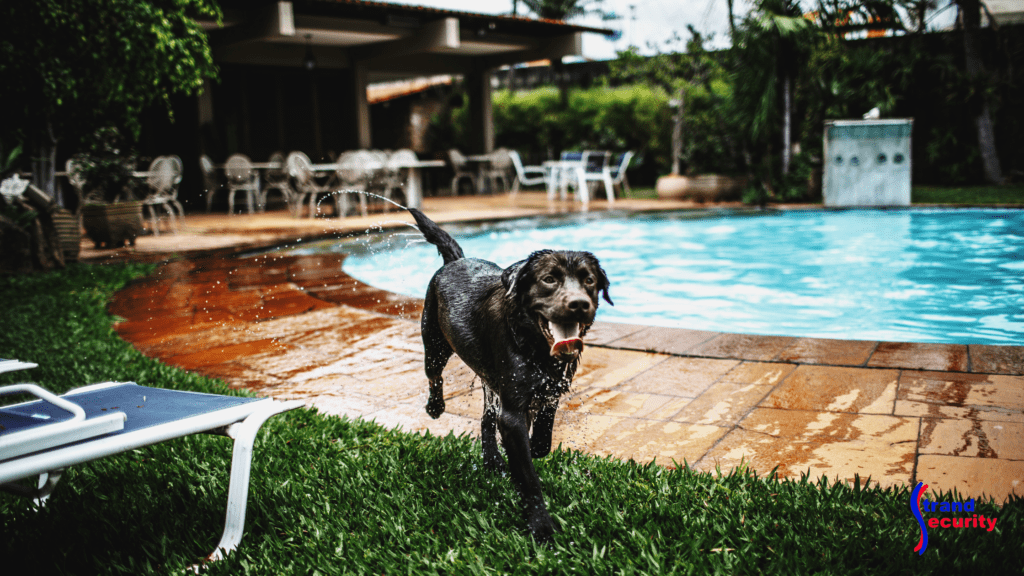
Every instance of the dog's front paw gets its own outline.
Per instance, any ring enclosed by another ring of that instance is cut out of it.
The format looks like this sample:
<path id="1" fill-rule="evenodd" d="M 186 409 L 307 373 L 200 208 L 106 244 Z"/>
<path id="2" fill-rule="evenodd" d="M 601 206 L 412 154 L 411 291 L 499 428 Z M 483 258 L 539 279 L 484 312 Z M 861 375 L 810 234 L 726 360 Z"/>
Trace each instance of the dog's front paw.
<path id="1" fill-rule="evenodd" d="M 551 450 L 551 445 L 550 440 L 546 443 L 531 444 L 531 456 L 533 459 L 537 459 L 545 457 L 550 454 Z"/>
<path id="2" fill-rule="evenodd" d="M 484 455 L 484 467 L 490 472 L 501 475 L 505 474 L 507 470 L 507 465 L 504 458 L 498 454 L 492 455 Z"/>
<path id="3" fill-rule="evenodd" d="M 434 419 L 439 418 L 445 411 L 445 402 L 442 394 L 437 394 L 431 393 L 426 406 L 426 413 Z"/>
<path id="4" fill-rule="evenodd" d="M 532 514 L 528 522 L 528 526 L 531 534 L 537 543 L 547 543 L 552 540 L 556 529 L 554 524 L 550 516 L 546 510 L 539 510 Z"/>

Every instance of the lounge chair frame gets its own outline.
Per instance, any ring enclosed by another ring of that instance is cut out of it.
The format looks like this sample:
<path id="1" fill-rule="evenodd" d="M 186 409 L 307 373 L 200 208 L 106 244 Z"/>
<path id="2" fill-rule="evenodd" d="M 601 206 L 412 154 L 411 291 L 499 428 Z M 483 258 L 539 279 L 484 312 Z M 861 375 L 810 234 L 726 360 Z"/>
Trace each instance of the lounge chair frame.
<path id="1" fill-rule="evenodd" d="M 206 397 L 222 400 L 226 406 L 202 413 L 123 432 L 117 426 L 133 416 L 115 412 L 99 417 L 110 421 L 105 425 L 116 429 L 109 432 L 90 430 L 84 433 L 84 440 L 71 435 L 67 443 L 31 452 L 36 446 L 25 447 L 16 436 L 25 432 L 0 433 L 0 442 L 8 435 L 15 440 L 0 444 L 0 487 L 15 494 L 34 498 L 41 506 L 56 486 L 64 469 L 105 457 L 197 433 L 211 433 L 224 435 L 234 439 L 224 531 L 216 549 L 206 557 L 207 562 L 221 559 L 237 547 L 243 534 L 254 442 L 258 431 L 271 416 L 303 406 L 301 401 L 283 402 L 271 399 L 245 398 L 233 403 L 233 397 L 151 388 L 132 383 L 105 382 L 73 390 L 57 398 L 61 402 L 54 402 L 33 385 L 18 384 L 0 389 L 0 393 L 34 393 L 43 400 L 1 407 L 2 411 L 20 411 L 22 417 L 27 409 L 45 408 L 52 413 L 56 411 L 77 412 L 66 405 L 82 402 L 89 396 L 127 386 L 138 387 L 115 392 L 134 394 L 138 392 L 155 395 L 158 403 L 161 397 L 201 401 Z M 39 476 L 38 486 L 34 489 L 15 482 Z M 18 368 L 0 360 L 0 372 Z M 30 435 L 20 439 L 30 442 L 39 442 Z M 91 418 L 75 420 L 77 413 L 73 420 L 88 423 Z M 65 422 L 41 426 L 60 426 Z M 21 367 L 35 367 L 31 363 Z"/>

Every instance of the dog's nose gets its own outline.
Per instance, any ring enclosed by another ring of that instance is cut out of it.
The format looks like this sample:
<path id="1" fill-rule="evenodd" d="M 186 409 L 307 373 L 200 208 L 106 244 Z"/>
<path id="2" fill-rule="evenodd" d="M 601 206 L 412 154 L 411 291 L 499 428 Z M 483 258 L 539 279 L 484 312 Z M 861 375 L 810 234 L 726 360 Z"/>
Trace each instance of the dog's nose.
<path id="1" fill-rule="evenodd" d="M 570 311 L 575 312 L 580 312 L 585 313 L 589 311 L 590 305 L 590 301 L 586 298 L 578 297 L 573 299 L 568 303 L 568 307 Z"/>

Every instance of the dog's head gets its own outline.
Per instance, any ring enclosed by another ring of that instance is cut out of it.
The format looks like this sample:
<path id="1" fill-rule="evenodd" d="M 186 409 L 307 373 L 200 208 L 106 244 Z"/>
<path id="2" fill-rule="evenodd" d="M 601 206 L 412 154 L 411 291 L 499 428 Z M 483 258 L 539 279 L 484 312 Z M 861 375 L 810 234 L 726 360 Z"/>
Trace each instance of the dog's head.
<path id="1" fill-rule="evenodd" d="M 609 304 L 613 304 L 608 293 L 609 281 L 597 258 L 590 252 L 542 250 L 534 253 L 528 258 L 509 267 L 501 274 L 508 301 L 529 319 L 530 328 L 547 341 L 551 356 L 567 361 L 576 357 L 583 349 L 582 338 L 593 322 L 601 295 Z"/>

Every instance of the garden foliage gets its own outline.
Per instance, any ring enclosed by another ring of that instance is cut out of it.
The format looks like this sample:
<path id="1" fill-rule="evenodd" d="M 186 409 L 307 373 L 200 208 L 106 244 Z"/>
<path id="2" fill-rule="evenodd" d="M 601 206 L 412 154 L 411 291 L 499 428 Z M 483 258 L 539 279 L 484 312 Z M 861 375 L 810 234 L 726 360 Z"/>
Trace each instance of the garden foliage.
<path id="1" fill-rule="evenodd" d="M 619 150 L 632 149 L 640 155 L 630 173 L 630 182 L 648 186 L 672 167 L 673 101 L 682 87 L 684 111 L 681 172 L 693 174 L 718 173 L 750 176 L 774 200 L 815 200 L 815 188 L 808 185 L 821 164 L 823 122 L 830 119 L 856 119 L 877 106 L 883 118 L 913 118 L 913 182 L 934 185 L 979 183 L 983 177 L 975 124 L 976 113 L 987 100 L 992 111 L 1000 155 L 1011 179 L 1024 177 L 1014 159 L 1024 154 L 1024 92 L 1019 89 L 1020 69 L 1024 69 L 1024 36 L 1017 25 L 982 31 L 981 52 L 992 73 L 974 79 L 965 72 L 961 38 L 958 32 L 937 34 L 912 33 L 899 37 L 844 41 L 836 30 L 820 29 L 802 24 L 788 47 L 781 43 L 784 36 L 751 39 L 728 51 L 706 52 L 697 32 L 691 29 L 685 52 L 660 48 L 654 57 L 642 57 L 635 49 L 623 52 L 610 65 L 609 85 L 570 90 L 568 107 L 560 105 L 558 91 L 549 87 L 526 92 L 496 91 L 493 97 L 496 145 L 517 149 L 525 159 L 535 162 L 556 157 L 561 151 L 593 148 Z M 780 108 L 785 77 L 791 82 L 791 142 L 794 150 L 787 175 L 781 171 L 783 112 Z M 740 38 L 787 27 L 792 17 L 765 20 L 754 13 L 736 29 Z M 469 104 L 464 98 L 452 113 L 449 143 L 465 146 Z M 791 58 L 798 54 L 801 66 L 781 66 L 776 60 Z"/>

